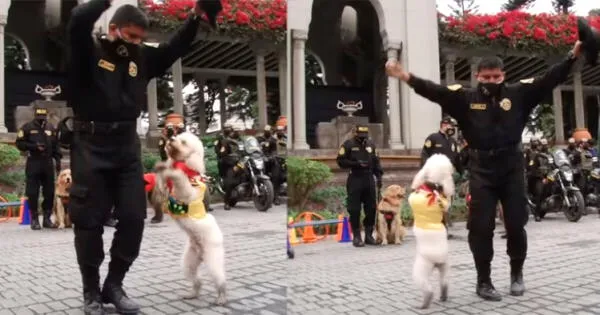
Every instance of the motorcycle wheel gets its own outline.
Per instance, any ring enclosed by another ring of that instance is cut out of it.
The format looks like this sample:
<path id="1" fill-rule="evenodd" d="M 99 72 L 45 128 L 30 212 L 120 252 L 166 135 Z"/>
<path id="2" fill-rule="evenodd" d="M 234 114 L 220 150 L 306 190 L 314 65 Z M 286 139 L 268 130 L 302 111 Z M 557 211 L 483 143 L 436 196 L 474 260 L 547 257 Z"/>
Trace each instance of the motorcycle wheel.
<path id="1" fill-rule="evenodd" d="M 274 189 L 271 180 L 263 180 L 258 183 L 259 187 L 260 195 L 254 196 L 253 200 L 255 206 L 257 210 L 263 212 L 268 210 L 272 205 L 274 197 Z"/>
<path id="2" fill-rule="evenodd" d="M 584 198 L 581 191 L 573 191 L 568 193 L 568 197 L 575 200 L 575 205 L 571 206 L 570 208 L 566 208 L 564 212 L 567 219 L 571 222 L 576 222 L 580 220 L 585 210 L 585 203 Z"/>

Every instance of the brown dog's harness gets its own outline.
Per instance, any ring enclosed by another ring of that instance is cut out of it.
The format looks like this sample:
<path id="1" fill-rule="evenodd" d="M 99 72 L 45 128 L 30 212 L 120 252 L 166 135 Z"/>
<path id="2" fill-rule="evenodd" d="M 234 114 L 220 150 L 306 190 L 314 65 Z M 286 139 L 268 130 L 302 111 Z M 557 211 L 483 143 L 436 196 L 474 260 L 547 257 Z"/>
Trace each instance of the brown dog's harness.
<path id="1" fill-rule="evenodd" d="M 66 195 L 57 195 L 59 194 L 55 195 L 60 198 L 61 202 L 64 206 L 68 205 L 70 198 L 68 194 Z"/>

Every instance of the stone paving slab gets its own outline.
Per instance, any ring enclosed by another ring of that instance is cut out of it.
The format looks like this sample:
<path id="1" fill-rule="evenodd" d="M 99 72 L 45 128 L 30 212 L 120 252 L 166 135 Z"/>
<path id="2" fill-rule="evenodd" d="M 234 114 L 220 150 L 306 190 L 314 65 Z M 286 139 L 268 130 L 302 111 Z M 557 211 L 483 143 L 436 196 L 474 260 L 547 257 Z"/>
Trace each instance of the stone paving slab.
<path id="1" fill-rule="evenodd" d="M 587 215 L 576 223 L 568 222 L 562 214 L 549 214 L 547 219 L 539 223 L 531 220 L 527 227 L 529 243 L 528 257 L 524 269 L 527 291 L 523 297 L 513 297 L 508 294 L 509 280 L 509 265 L 506 253 L 506 242 L 497 234 L 494 239 L 495 255 L 492 267 L 492 278 L 496 287 L 503 295 L 502 302 L 485 302 L 475 295 L 476 272 L 467 241 L 467 231 L 464 224 L 455 224 L 451 231 L 457 237 L 450 241 L 450 284 L 449 301 L 439 303 L 439 292 L 435 292 L 433 305 L 427 310 L 415 309 L 422 301 L 421 293 L 416 290 L 412 280 L 412 271 L 415 254 L 415 242 L 411 230 L 404 244 L 379 247 L 354 248 L 350 243 L 338 243 L 330 239 L 312 244 L 295 245 L 295 259 L 289 261 L 288 314 L 318 315 L 335 314 L 433 314 L 448 315 L 471 314 L 538 314 L 542 315 L 559 314 L 600 314 L 600 219 L 597 213 Z M 439 288 L 435 271 L 433 278 L 434 288 Z M 497 232 L 503 229 L 499 224 Z"/>
<path id="2" fill-rule="evenodd" d="M 184 300 L 179 297 L 189 290 L 189 284 L 183 277 L 180 265 L 182 253 L 186 238 L 184 234 L 167 215 L 163 223 L 146 225 L 140 256 L 133 265 L 124 282 L 127 294 L 142 305 L 142 314 L 250 314 L 262 315 L 286 314 L 286 279 L 285 230 L 286 206 L 277 206 L 264 213 L 256 211 L 250 203 L 243 203 L 230 211 L 224 211 L 221 205 L 215 205 L 214 214 L 224 234 L 226 254 L 226 267 L 228 283 L 228 304 L 223 307 L 213 305 L 216 296 L 214 287 L 203 266 L 200 270 L 204 280 L 201 296 L 193 300 Z M 48 230 L 34 231 L 13 221 L 0 224 L 0 315 L 17 314 L 82 314 L 81 280 L 75 257 L 72 230 Z M 108 251 L 112 240 L 113 228 L 105 228 L 104 237 L 106 256 L 100 275 L 105 276 L 110 258 Z M 112 304 L 108 309 L 115 314 Z M 149 218 L 154 214 L 150 211 Z"/>

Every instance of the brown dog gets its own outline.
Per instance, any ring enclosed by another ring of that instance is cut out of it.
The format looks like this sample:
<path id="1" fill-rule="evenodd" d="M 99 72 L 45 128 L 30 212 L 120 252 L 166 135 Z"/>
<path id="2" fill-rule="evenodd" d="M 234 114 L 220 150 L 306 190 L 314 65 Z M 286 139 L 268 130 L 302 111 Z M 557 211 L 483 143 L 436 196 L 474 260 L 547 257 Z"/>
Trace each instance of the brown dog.
<path id="1" fill-rule="evenodd" d="M 383 197 L 377 208 L 377 236 L 376 241 L 379 245 L 387 241 L 387 244 L 402 244 L 405 236 L 406 232 L 402 224 L 401 213 L 401 203 L 405 196 L 405 189 L 398 185 L 391 185 L 386 188 L 384 192 Z"/>
<path id="2" fill-rule="evenodd" d="M 52 212 L 54 216 L 55 224 L 60 229 L 67 228 L 71 227 L 72 224 L 68 213 L 65 209 L 69 202 L 69 190 L 72 184 L 71 169 L 65 169 L 60 172 L 56 181 L 55 188 L 55 195 Z"/>

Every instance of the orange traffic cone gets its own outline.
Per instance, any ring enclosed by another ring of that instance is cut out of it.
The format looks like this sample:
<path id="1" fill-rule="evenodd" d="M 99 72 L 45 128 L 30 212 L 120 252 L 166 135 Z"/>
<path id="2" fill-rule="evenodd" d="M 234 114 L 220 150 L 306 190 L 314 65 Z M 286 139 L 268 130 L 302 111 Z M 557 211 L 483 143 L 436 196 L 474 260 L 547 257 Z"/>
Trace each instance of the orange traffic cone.
<path id="1" fill-rule="evenodd" d="M 343 227 L 343 215 L 339 214 L 341 215 L 338 215 L 338 219 L 339 221 L 337 225 L 336 237 L 336 241 L 338 241 L 338 242 L 342 239 Z"/>
<path id="2" fill-rule="evenodd" d="M 302 234 L 304 244 L 305 243 L 313 243 L 317 241 L 317 238 L 314 232 L 313 226 L 309 224 L 312 222 L 311 216 L 310 214 L 305 216 L 305 221 L 308 225 L 305 226 Z"/>
<path id="3" fill-rule="evenodd" d="M 291 245 L 295 245 L 300 243 L 300 242 L 297 237 L 296 232 L 296 228 L 288 228 L 288 236 L 289 242 Z M 289 217 L 288 221 L 288 225 L 290 225 L 294 223 L 293 218 L 291 217 Z"/>

